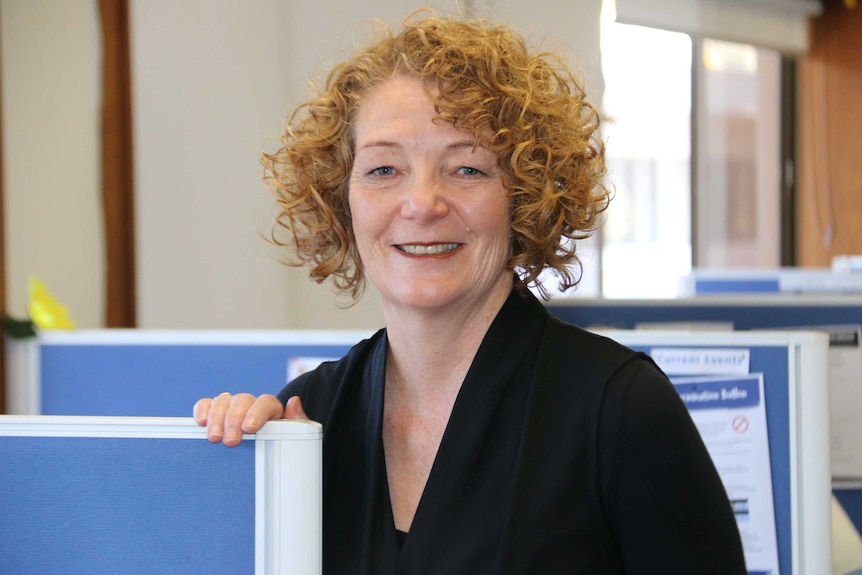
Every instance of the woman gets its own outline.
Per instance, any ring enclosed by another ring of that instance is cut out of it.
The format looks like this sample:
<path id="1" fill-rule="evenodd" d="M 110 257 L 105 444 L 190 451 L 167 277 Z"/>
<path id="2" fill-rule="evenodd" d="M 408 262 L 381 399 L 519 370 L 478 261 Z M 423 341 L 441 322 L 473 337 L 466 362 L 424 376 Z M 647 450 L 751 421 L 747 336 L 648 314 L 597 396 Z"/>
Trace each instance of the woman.
<path id="1" fill-rule="evenodd" d="M 339 288 L 358 298 L 367 275 L 381 293 L 387 327 L 354 347 L 342 360 L 325 364 L 290 383 L 278 396 L 223 395 L 197 403 L 194 415 L 213 441 L 233 445 L 271 418 L 309 418 L 324 424 L 324 572 L 341 575 L 352 573 L 733 574 L 746 572 L 734 516 L 719 478 L 682 402 L 664 375 L 643 355 L 554 319 L 527 289 L 546 268 L 557 272 L 563 288 L 574 286 L 574 241 L 587 236 L 607 204 L 602 146 L 596 140 L 598 117 L 571 73 L 552 54 L 531 54 L 513 31 L 485 23 L 413 16 L 396 37 L 388 36 L 334 69 L 321 93 L 298 109 L 288 123 L 280 151 L 264 157 L 267 178 L 282 207 L 275 241 L 292 247 L 296 264 L 307 264 L 317 282 L 332 277 Z"/>

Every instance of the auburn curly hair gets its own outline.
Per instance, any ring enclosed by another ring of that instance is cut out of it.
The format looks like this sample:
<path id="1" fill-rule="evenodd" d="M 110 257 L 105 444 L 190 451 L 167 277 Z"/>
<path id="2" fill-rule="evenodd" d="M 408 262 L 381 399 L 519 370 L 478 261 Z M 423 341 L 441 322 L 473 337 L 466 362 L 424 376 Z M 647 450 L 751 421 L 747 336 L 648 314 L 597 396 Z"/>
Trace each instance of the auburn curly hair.
<path id="1" fill-rule="evenodd" d="M 596 109 L 586 99 L 583 87 L 559 56 L 549 52 L 531 53 L 522 38 L 509 28 L 484 21 L 443 18 L 421 12 L 408 16 L 397 36 L 384 26 L 383 38 L 332 69 L 320 93 L 298 107 L 288 119 L 277 152 L 263 154 L 264 180 L 275 195 L 280 208 L 269 237 L 277 245 L 292 248 L 285 264 L 310 267 L 310 277 L 320 283 L 331 276 L 337 289 L 357 300 L 365 288 L 365 277 L 353 234 L 348 203 L 348 183 L 354 159 L 354 120 L 367 92 L 398 73 L 419 77 L 437 108 L 438 118 L 468 132 L 498 156 L 504 184 L 510 193 L 512 254 L 507 264 L 523 285 L 535 285 L 542 296 L 548 297 L 538 275 L 547 268 L 555 271 L 563 291 L 578 284 L 582 269 L 575 251 L 575 241 L 586 238 L 598 227 L 598 217 L 607 207 L 611 194 L 605 183 L 604 147 L 598 136 L 599 119 Z"/>

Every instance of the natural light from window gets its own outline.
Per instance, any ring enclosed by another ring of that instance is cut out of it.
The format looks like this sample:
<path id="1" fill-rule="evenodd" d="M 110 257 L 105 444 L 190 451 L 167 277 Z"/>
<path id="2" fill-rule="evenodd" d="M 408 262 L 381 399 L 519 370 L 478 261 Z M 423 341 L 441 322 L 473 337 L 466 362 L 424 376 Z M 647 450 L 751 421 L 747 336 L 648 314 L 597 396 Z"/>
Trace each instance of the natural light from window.
<path id="1" fill-rule="evenodd" d="M 606 1 L 603 8 L 601 31 L 602 68 L 605 82 L 605 91 L 602 110 L 609 180 L 615 192 L 601 237 L 601 292 L 604 297 L 625 298 L 657 298 L 678 296 L 681 277 L 691 270 L 691 38 L 684 34 L 616 23 L 613 2 Z"/>

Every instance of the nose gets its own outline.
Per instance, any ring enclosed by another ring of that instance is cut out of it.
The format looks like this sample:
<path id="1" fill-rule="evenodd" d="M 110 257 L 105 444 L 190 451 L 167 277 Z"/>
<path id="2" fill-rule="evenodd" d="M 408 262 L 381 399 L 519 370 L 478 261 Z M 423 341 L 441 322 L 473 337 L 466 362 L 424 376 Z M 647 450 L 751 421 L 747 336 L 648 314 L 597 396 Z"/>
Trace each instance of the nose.
<path id="1" fill-rule="evenodd" d="M 401 214 L 403 218 L 424 222 L 430 221 L 441 218 L 447 215 L 449 211 L 449 206 L 444 185 L 437 177 L 423 170 L 415 172 L 408 183 L 401 209 Z"/>

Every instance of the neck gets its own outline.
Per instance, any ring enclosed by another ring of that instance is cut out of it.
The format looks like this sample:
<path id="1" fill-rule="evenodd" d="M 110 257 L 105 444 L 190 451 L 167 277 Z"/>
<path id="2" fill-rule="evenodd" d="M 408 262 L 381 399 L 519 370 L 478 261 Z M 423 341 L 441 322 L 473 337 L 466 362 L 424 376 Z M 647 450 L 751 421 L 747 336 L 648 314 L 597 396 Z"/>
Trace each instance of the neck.
<path id="1" fill-rule="evenodd" d="M 480 305 L 455 309 L 442 313 L 438 310 L 430 312 L 395 309 L 385 310 L 389 348 L 387 371 L 387 389 L 412 403 L 433 400 L 454 399 L 491 324 L 509 295 L 510 287 L 501 283 L 500 287 L 491 291 Z"/>

